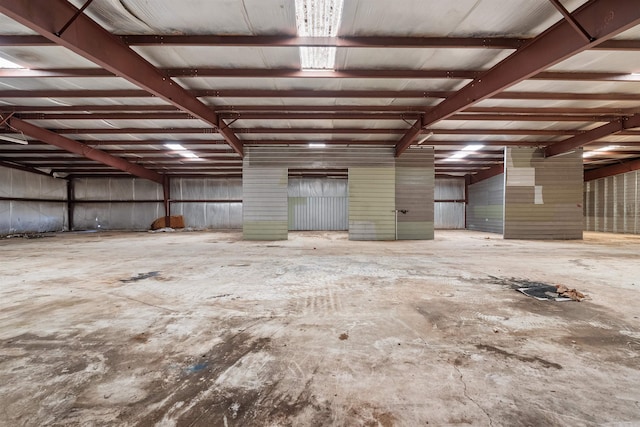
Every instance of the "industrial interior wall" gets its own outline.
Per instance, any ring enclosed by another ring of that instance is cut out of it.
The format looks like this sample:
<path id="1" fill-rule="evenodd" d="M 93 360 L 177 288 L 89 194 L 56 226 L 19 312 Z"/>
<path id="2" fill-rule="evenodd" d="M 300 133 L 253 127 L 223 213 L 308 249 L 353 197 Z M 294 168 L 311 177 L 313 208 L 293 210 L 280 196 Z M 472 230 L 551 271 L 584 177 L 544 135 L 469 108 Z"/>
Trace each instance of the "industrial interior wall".
<path id="1" fill-rule="evenodd" d="M 248 240 L 287 240 L 288 236 L 288 172 L 286 167 L 274 167 L 250 166 L 245 159 L 243 170 L 243 239 Z"/>
<path id="2" fill-rule="evenodd" d="M 263 185 L 261 196 L 256 192 L 255 197 L 267 198 L 265 192 L 274 191 L 273 196 L 277 198 L 277 208 L 272 204 L 273 212 L 265 212 L 270 221 L 280 221 L 283 205 L 284 209 L 285 230 L 288 224 L 287 189 L 287 179 L 289 170 L 320 169 L 349 169 L 349 197 L 348 202 L 349 236 L 351 240 L 393 240 L 395 236 L 395 172 L 394 149 L 390 147 L 348 147 L 332 146 L 321 148 L 301 147 L 258 147 L 246 146 L 243 164 L 244 225 L 245 232 L 249 221 L 261 221 L 266 218 L 260 216 L 257 207 L 254 214 L 247 216 L 248 202 L 251 195 L 247 193 L 248 179 L 254 180 L 256 185 Z M 259 172 L 260 167 L 267 175 L 273 172 L 276 176 L 268 176 L 269 183 L 278 187 L 271 190 Z M 260 227 L 253 224 L 248 224 L 258 233 Z M 269 229 L 274 224 L 264 224 Z M 284 197 L 284 205 L 279 201 Z M 281 232 L 280 223 L 277 232 Z M 252 175 L 252 170 L 259 171 Z"/>
<path id="3" fill-rule="evenodd" d="M 583 227 L 583 162 L 581 149 L 551 158 L 545 158 L 543 150 L 534 148 L 508 147 L 505 152 L 505 192 L 504 239 L 582 239 Z"/>
<path id="4" fill-rule="evenodd" d="M 170 188 L 171 208 L 171 215 L 183 215 L 187 227 L 199 229 L 242 229 L 242 178 L 172 178 Z"/>
<path id="5" fill-rule="evenodd" d="M 504 204 L 504 173 L 468 186 L 467 226 L 468 230 L 472 230 L 502 234 L 504 220 L 503 216 Z"/>
<path id="6" fill-rule="evenodd" d="M 434 238 L 434 180 L 435 176 L 434 161 L 434 147 L 423 147 L 415 149 L 409 149 L 401 156 L 395 159 L 395 207 L 397 211 L 397 240 L 429 240 Z"/>
<path id="7" fill-rule="evenodd" d="M 380 240 L 395 240 L 396 236 L 395 221 L 395 168 L 392 163 L 388 166 L 370 166 L 350 167 L 348 174 L 349 196 L 349 240 L 373 241 Z"/>
<path id="8" fill-rule="evenodd" d="M 10 168 L 0 167 L 0 235 L 7 235 L 19 233 L 35 233 L 61 231 L 67 229 L 67 182 L 62 179 L 58 179 L 42 175 Z"/>
<path id="9" fill-rule="evenodd" d="M 584 208 L 585 230 L 592 231 L 636 234 L 640 234 L 640 171 L 633 171 L 626 173 L 586 182 L 584 192 Z"/>
<path id="10" fill-rule="evenodd" d="M 73 226 L 75 230 L 148 230 L 152 222 L 157 218 L 164 216 L 163 193 L 162 186 L 149 180 L 128 178 L 91 178 L 73 179 L 74 195 Z M 242 214 L 241 191 L 241 179 L 198 178 L 171 178 L 171 215 L 184 215 L 185 227 L 195 229 L 219 229 L 240 228 Z"/>
<path id="11" fill-rule="evenodd" d="M 287 228 L 291 231 L 326 230 L 338 231 L 348 229 L 348 194 L 347 179 L 315 178 L 288 178 L 288 207 L 289 211 L 288 218 L 289 224 Z"/>
<path id="12" fill-rule="evenodd" d="M 455 177 L 453 178 L 436 178 L 434 192 L 434 229 L 465 229 L 465 181 L 464 177 Z"/>

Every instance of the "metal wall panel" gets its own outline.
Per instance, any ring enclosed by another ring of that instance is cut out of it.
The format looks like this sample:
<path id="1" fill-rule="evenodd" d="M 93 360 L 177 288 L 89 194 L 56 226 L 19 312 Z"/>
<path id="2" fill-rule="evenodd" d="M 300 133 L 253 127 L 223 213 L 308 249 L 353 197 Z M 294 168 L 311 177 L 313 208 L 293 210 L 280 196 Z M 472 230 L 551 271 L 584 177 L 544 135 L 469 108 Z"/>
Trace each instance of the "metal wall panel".
<path id="1" fill-rule="evenodd" d="M 26 233 L 60 231 L 67 229 L 67 225 L 66 181 L 15 169 L 0 167 L 0 197 L 11 198 L 24 198 L 53 200 L 49 202 L 8 200 L 0 201 L 0 235 L 19 233 Z"/>
<path id="2" fill-rule="evenodd" d="M 506 149 L 505 164 L 505 194 L 504 237 L 516 239 L 581 239 L 584 227 L 582 203 L 583 199 L 583 171 L 582 150 L 551 158 L 545 158 L 542 150 L 534 148 L 519 148 L 511 147 Z"/>
<path id="3" fill-rule="evenodd" d="M 346 179 L 311 178 L 290 178 L 288 186 L 289 231 L 328 230 L 339 231 L 348 229 L 348 191 Z"/>
<path id="4" fill-rule="evenodd" d="M 172 178 L 171 183 L 171 198 L 175 200 L 216 200 L 216 202 L 186 203 L 172 203 L 171 208 L 172 215 L 184 215 L 186 226 L 198 229 L 242 229 L 242 180 L 238 178 Z"/>
<path id="5" fill-rule="evenodd" d="M 467 228 L 473 230 L 503 234 L 504 221 L 504 174 L 501 174 L 472 185 L 468 187 Z"/>
<path id="6" fill-rule="evenodd" d="M 434 229 L 465 229 L 465 212 L 466 208 L 465 199 L 465 181 L 464 177 L 457 177 L 455 178 L 436 178 L 434 192 L 435 199 L 434 206 Z M 441 201 L 446 199 L 446 203 Z"/>
<path id="7" fill-rule="evenodd" d="M 391 167 L 349 167 L 349 240 L 395 240 L 395 169 L 392 163 Z"/>
<path id="8" fill-rule="evenodd" d="M 243 170 L 243 239 L 248 240 L 286 240 L 288 236 L 288 190 L 287 185 L 288 173 L 286 167 L 277 167 L 251 166 L 245 160 Z"/>
<path id="9" fill-rule="evenodd" d="M 395 161 L 395 209 L 408 211 L 405 213 L 397 212 L 397 240 L 426 240 L 434 238 L 434 151 L 433 147 L 424 147 L 419 149 L 409 149 Z"/>
<path id="10" fill-rule="evenodd" d="M 640 174 L 637 170 L 623 174 L 604 178 L 585 183 L 585 198 L 589 204 L 586 213 L 586 230 L 595 231 L 636 234 L 640 234 L 640 191 Z"/>
<path id="11" fill-rule="evenodd" d="M 327 147 L 319 149 L 302 146 L 286 147 L 269 146 L 265 147 L 257 147 L 247 146 L 245 150 L 245 156 L 243 164 L 251 167 L 256 166 L 279 166 L 298 169 L 303 168 L 315 169 L 330 168 L 348 168 L 352 166 L 394 166 L 394 149 L 390 147 L 362 147 L 354 148 L 339 146 Z"/>
<path id="12" fill-rule="evenodd" d="M 465 206 L 464 202 L 460 203 L 444 202 L 434 202 L 434 229 L 465 229 Z"/>

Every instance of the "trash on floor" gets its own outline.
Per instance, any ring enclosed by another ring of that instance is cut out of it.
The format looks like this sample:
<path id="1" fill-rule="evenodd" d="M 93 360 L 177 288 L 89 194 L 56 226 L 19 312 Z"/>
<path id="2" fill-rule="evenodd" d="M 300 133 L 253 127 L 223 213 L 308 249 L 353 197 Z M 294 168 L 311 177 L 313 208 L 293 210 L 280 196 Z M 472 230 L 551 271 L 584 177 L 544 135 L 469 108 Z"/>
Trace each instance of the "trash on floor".
<path id="1" fill-rule="evenodd" d="M 184 219 L 182 215 L 169 216 L 169 224 L 166 223 L 166 217 L 162 217 L 155 219 L 151 225 L 151 230 L 157 230 L 161 228 L 165 228 L 167 227 L 176 229 L 177 228 L 184 228 L 185 224 Z"/>
<path id="2" fill-rule="evenodd" d="M 530 296 L 539 300 L 551 300 L 560 302 L 565 301 L 582 301 L 585 297 L 585 295 L 575 289 L 570 289 L 563 285 L 534 284 L 530 286 L 517 288 L 518 291 L 528 296 Z"/>

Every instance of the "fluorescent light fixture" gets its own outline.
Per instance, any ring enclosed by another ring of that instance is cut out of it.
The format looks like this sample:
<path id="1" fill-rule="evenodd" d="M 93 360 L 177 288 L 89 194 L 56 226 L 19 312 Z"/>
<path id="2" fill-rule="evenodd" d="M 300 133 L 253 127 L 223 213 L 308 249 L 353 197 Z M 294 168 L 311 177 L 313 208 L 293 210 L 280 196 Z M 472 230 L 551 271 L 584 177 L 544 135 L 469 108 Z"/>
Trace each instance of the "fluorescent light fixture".
<path id="1" fill-rule="evenodd" d="M 424 143 L 426 141 L 431 137 L 432 137 L 434 133 L 432 132 L 430 132 L 427 134 L 416 143 L 419 145 L 420 145 Z"/>
<path id="2" fill-rule="evenodd" d="M 168 144 L 164 144 L 166 148 L 177 151 L 186 150 L 181 144 L 173 143 L 166 143 Z"/>
<path id="3" fill-rule="evenodd" d="M 24 67 L 4 58 L 0 57 L 0 69 L 25 69 L 25 67 Z"/>
<path id="4" fill-rule="evenodd" d="M 588 151 L 583 153 L 583 158 L 586 158 L 595 156 L 603 152 L 615 150 L 616 149 L 620 147 L 616 145 L 611 145 Z"/>
<path id="5" fill-rule="evenodd" d="M 308 144 L 309 148 L 325 148 L 326 146 L 326 144 L 324 143 L 310 143 Z"/>
<path id="6" fill-rule="evenodd" d="M 299 37 L 336 37 L 342 13 L 344 0 L 295 0 L 296 19 L 297 31 Z M 335 64 L 336 48 L 331 46 L 302 46 L 300 50 L 301 65 L 303 70 L 334 70 Z"/>
<path id="7" fill-rule="evenodd" d="M 0 139 L 5 140 L 3 141 L 11 142 L 19 144 L 26 145 L 28 144 L 28 141 L 26 139 L 22 139 L 16 138 L 10 136 L 4 135 L 0 135 Z"/>
<path id="8" fill-rule="evenodd" d="M 485 146 L 481 144 L 471 144 L 466 146 L 460 150 L 444 160 L 451 160 L 462 159 L 466 157 L 472 153 L 477 151 L 483 148 Z"/>
<path id="9" fill-rule="evenodd" d="M 187 151 L 188 152 L 183 152 L 179 153 L 182 157 L 194 159 L 199 157 L 195 154 Z"/>

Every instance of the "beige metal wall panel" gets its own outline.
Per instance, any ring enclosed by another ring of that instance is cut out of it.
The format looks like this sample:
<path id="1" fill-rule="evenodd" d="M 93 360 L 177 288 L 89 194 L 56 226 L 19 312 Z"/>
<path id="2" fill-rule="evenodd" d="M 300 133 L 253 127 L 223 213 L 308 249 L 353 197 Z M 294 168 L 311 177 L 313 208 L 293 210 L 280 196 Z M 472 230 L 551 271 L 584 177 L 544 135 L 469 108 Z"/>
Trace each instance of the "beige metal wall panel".
<path id="1" fill-rule="evenodd" d="M 589 204 L 586 212 L 585 229 L 591 231 L 636 234 L 640 234 L 640 174 L 638 170 L 610 177 L 603 178 L 585 183 L 585 198 Z"/>
<path id="2" fill-rule="evenodd" d="M 504 173 L 471 185 L 468 188 L 467 229 L 502 234 L 504 219 L 503 215 L 504 211 Z"/>
<path id="3" fill-rule="evenodd" d="M 66 230 L 68 228 L 67 217 L 66 188 L 67 182 L 63 180 L 9 168 L 0 167 L 0 197 L 11 198 L 47 199 L 47 202 L 31 201 L 7 200 L 0 201 L 0 235 L 19 233 L 34 233 Z"/>
<path id="4" fill-rule="evenodd" d="M 262 167 L 250 166 L 245 163 L 243 170 L 243 239 L 248 240 L 286 240 L 288 236 L 288 192 L 287 183 L 288 173 L 286 167 Z"/>
<path id="5" fill-rule="evenodd" d="M 349 167 L 349 240 L 395 240 L 395 167 Z"/>
<path id="6" fill-rule="evenodd" d="M 404 154 L 396 159 L 395 166 L 395 209 L 408 211 L 406 213 L 398 212 L 397 217 L 397 240 L 428 240 L 434 238 L 434 187 L 435 183 L 434 154 L 433 146 L 424 148 L 407 150 Z"/>
<path id="7" fill-rule="evenodd" d="M 394 149 L 390 147 L 362 147 L 354 148 L 339 146 L 320 148 L 312 148 L 305 146 L 278 147 L 278 146 L 257 147 L 247 146 L 245 150 L 244 164 L 251 167 L 267 167 L 282 166 L 295 169 L 306 168 L 313 169 L 332 168 L 348 168 L 354 166 L 383 166 L 394 167 Z"/>
<path id="8" fill-rule="evenodd" d="M 583 212 L 583 173 L 582 150 L 551 158 L 544 158 L 543 151 L 535 148 L 507 148 L 505 158 L 504 239 L 581 239 L 584 227 Z"/>

